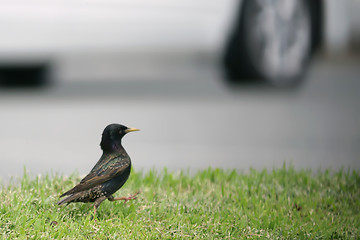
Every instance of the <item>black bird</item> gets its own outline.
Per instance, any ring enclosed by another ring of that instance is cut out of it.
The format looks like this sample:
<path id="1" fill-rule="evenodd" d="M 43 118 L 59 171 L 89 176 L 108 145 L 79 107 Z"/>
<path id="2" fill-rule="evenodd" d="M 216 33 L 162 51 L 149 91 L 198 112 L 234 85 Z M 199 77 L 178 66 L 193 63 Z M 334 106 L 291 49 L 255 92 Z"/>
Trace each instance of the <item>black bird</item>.
<path id="1" fill-rule="evenodd" d="M 136 198 L 136 196 L 139 192 L 136 193 L 127 197 L 123 197 L 115 198 L 112 196 L 116 191 L 122 187 L 127 180 L 130 174 L 131 165 L 131 161 L 129 156 L 123 147 L 121 141 L 124 135 L 130 132 L 139 131 L 139 129 L 131 128 L 118 124 L 110 124 L 104 129 L 100 145 L 103 153 L 100 159 L 93 168 L 88 175 L 83 178 L 80 183 L 73 188 L 59 196 L 61 197 L 68 196 L 57 203 L 59 205 L 74 202 L 94 202 L 94 214 L 96 214 L 96 210 L 103 201 L 107 199 L 111 201 L 122 200 L 128 201 Z"/>

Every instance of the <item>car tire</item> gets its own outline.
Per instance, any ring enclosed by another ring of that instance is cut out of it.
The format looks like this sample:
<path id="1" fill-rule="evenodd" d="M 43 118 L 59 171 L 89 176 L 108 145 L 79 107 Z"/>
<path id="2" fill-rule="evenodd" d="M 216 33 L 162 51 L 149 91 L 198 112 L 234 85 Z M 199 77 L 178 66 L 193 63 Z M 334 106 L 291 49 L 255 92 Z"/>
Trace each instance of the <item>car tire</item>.
<path id="1" fill-rule="evenodd" d="M 33 64 L 0 64 L 0 87 L 20 88 L 27 87 L 42 87 L 46 85 L 49 81 L 49 68 L 48 64 L 44 63 L 37 64 L 31 63 Z"/>
<path id="2" fill-rule="evenodd" d="M 273 1 L 255 0 L 243 0 L 240 9 L 236 23 L 225 50 L 224 59 L 225 70 L 227 79 L 232 82 L 241 80 L 258 79 L 266 80 L 267 82 L 279 87 L 285 87 L 294 86 L 301 82 L 308 66 L 311 56 L 313 35 L 315 26 L 311 10 L 311 1 L 307 0 L 277 0 Z"/>

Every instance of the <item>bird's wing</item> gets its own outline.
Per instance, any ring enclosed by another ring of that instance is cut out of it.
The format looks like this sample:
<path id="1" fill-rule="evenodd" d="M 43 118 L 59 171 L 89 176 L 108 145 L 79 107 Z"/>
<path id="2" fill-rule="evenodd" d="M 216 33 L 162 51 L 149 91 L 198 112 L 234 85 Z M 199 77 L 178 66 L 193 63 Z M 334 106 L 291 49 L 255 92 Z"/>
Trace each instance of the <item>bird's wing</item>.
<path id="1" fill-rule="evenodd" d="M 115 177 L 120 175 L 130 166 L 130 162 L 125 162 L 125 163 L 117 161 L 114 158 L 114 164 L 104 167 L 102 167 L 100 171 L 95 171 L 95 169 L 94 169 L 86 176 L 82 179 L 80 183 L 70 190 L 66 192 L 59 197 L 61 197 L 72 194 L 82 191 L 87 190 L 93 187 L 103 183 Z"/>

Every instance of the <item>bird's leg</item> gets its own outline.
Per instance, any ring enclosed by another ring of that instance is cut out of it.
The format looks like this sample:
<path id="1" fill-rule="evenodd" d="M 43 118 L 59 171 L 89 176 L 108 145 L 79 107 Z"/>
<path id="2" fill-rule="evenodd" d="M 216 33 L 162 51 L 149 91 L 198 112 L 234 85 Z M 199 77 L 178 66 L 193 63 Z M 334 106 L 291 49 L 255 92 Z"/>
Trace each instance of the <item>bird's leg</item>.
<path id="1" fill-rule="evenodd" d="M 137 198 L 136 196 L 141 192 L 139 191 L 134 194 L 132 195 L 127 196 L 129 197 L 120 197 L 114 198 L 112 195 L 109 197 L 108 198 L 109 201 L 113 201 L 124 200 L 124 204 L 125 203 L 130 200 L 132 200 Z"/>
<path id="2" fill-rule="evenodd" d="M 102 197 L 97 198 L 94 203 L 94 216 L 96 216 L 97 209 L 102 202 L 107 198 L 106 196 L 102 196 Z"/>

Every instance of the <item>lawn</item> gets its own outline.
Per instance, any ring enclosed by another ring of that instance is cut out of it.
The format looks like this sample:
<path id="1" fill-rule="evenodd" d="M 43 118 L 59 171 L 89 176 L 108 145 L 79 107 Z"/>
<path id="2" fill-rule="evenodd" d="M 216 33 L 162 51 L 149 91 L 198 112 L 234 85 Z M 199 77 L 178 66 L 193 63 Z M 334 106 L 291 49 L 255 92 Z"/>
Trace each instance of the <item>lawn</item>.
<path id="1" fill-rule="evenodd" d="M 104 201 L 99 208 L 97 216 L 94 218 L 92 204 L 74 203 L 67 206 L 56 206 L 59 194 L 75 185 L 81 178 L 75 174 L 68 177 L 56 175 L 33 177 L 26 173 L 19 181 L 2 187 L 0 191 L 0 238 L 91 239 L 255 239 L 360 239 L 360 179 L 359 172 L 342 170 L 337 172 L 329 171 L 296 170 L 285 167 L 279 169 L 258 171 L 250 170 L 245 173 L 216 169 L 208 169 L 191 175 L 184 172 L 171 173 L 165 170 L 159 172 L 151 171 L 145 173 L 133 171 L 128 181 L 116 196 L 127 195 L 141 190 L 139 198 L 126 203 Z"/>

